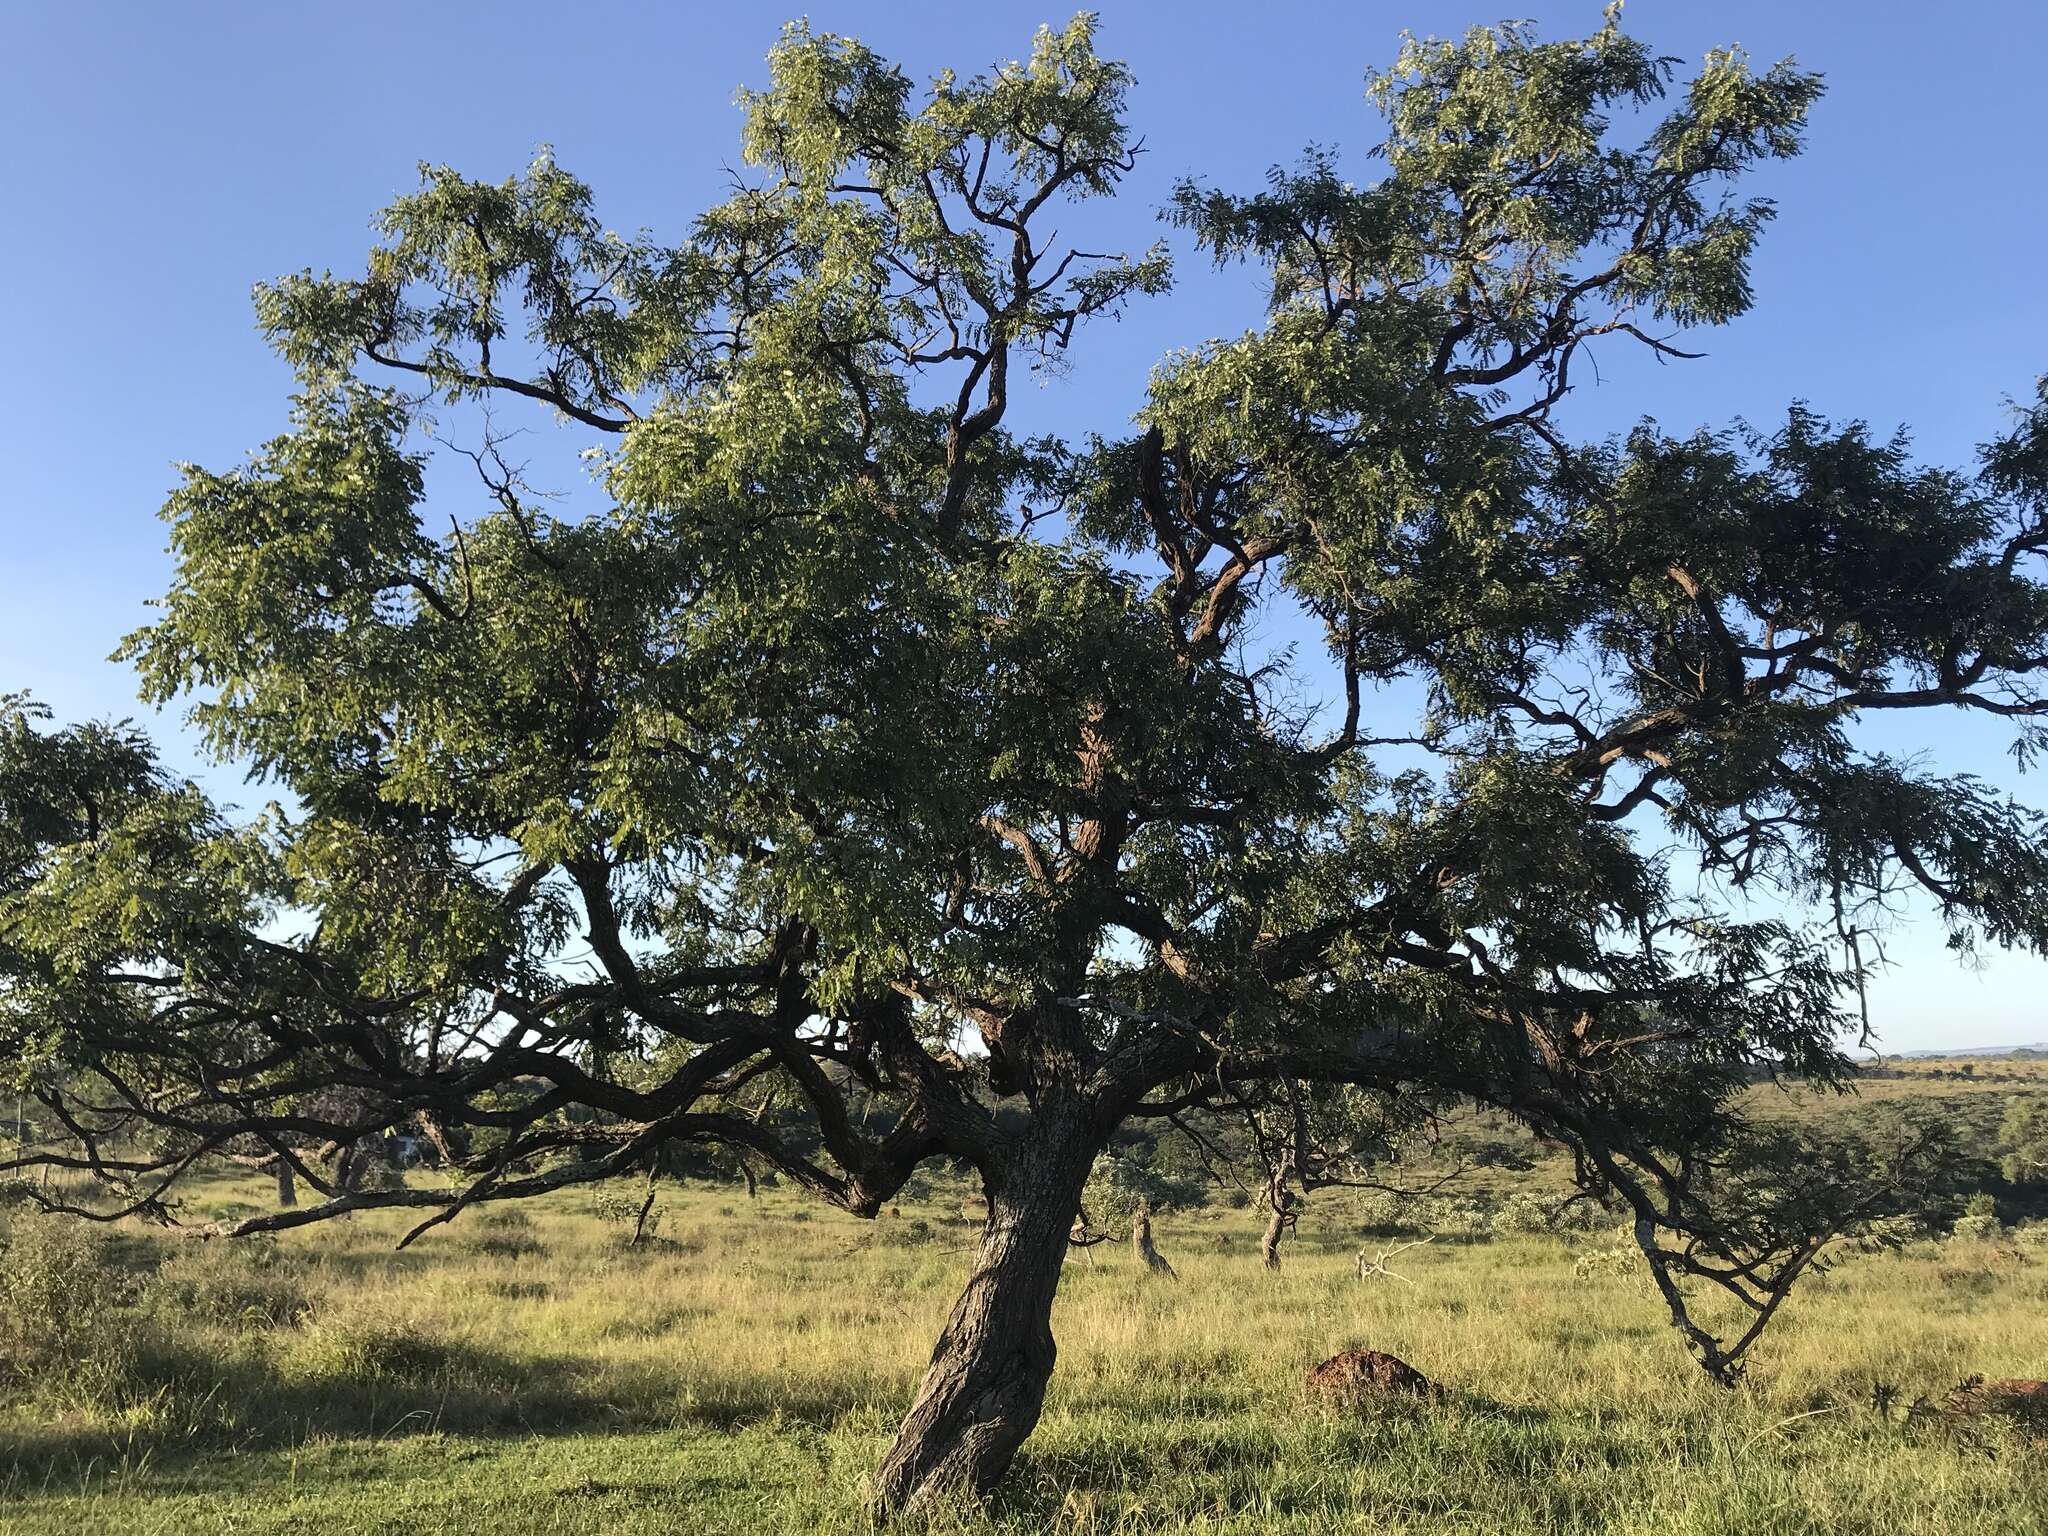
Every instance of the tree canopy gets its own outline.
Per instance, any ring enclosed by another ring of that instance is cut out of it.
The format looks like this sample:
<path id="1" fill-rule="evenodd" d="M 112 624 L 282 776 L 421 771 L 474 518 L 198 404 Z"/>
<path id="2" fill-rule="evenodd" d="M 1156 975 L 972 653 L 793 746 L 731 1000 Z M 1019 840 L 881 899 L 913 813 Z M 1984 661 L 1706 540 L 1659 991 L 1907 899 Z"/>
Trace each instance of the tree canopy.
<path id="1" fill-rule="evenodd" d="M 1686 81 L 1611 18 L 1589 39 L 1549 43 L 1514 25 L 1405 45 L 1367 87 L 1389 129 L 1369 180 L 1316 150 L 1248 196 L 1189 182 L 1167 216 L 1204 251 L 1270 279 L 1262 323 L 1164 358 L 1130 418 L 1065 441 L 1014 430 L 1009 402 L 1023 370 L 1075 366 L 1124 307 L 1170 293 L 1168 245 L 1105 256 L 1058 242 L 1063 204 L 1114 195 L 1141 150 L 1126 113 L 1131 71 L 1097 54 L 1091 17 L 1040 32 L 1026 60 L 924 90 L 854 40 L 788 27 L 744 108 L 747 179 L 679 236 L 619 235 L 551 157 L 496 185 L 436 166 L 386 212 L 361 275 L 294 273 L 257 290 L 260 325 L 299 377 L 289 428 L 236 468 L 187 467 L 165 507 L 177 573 L 156 620 L 124 642 L 150 701 L 186 700 L 208 747 L 280 797 L 253 821 L 228 819 L 126 727 L 48 728 L 24 695 L 0 717 L 0 1041 L 67 1141 L 24 1155 L 100 1175 L 116 1212 L 174 1214 L 175 1179 L 218 1151 L 262 1149 L 321 1196 L 222 1230 L 276 1230 L 368 1206 L 413 1206 L 428 1227 L 467 1207 L 630 1171 L 677 1142 L 739 1150 L 849 1211 L 872 1216 L 926 1159 L 971 1163 L 991 1195 L 976 1271 L 877 1485 L 884 1508 L 997 1478 L 1035 1421 L 1053 1358 L 1049 1305 L 1088 1169 L 1119 1124 L 1311 1085 L 1405 1106 L 1475 1098 L 1572 1149 L 1585 1185 L 1625 1204 L 1686 1339 L 1724 1379 L 1741 1353 L 1692 1322 L 1680 1281 L 1718 1281 L 1767 1315 L 1843 1214 L 1755 1193 L 1778 1145 L 1746 1137 L 1734 1099 L 1759 1074 L 1840 1083 L 1866 936 L 1903 886 L 1930 892 L 1960 945 L 2048 942 L 2048 845 L 2041 816 L 1988 785 L 1859 742 L 1871 711 L 1961 709 L 2004 719 L 2023 762 L 2048 743 L 2048 392 L 2024 403 L 1966 470 L 1920 465 L 1905 440 L 1793 406 L 1774 425 L 1575 439 L 1567 405 L 1596 339 L 1683 357 L 1683 331 L 1740 317 L 1770 204 L 1736 192 L 1747 167 L 1797 153 L 1819 77 L 1717 51 Z M 557 516 L 490 436 L 438 451 L 441 428 L 486 403 L 582 445 L 603 509 Z M 400 1127 L 432 1137 L 458 1176 L 444 1187 L 352 1188 L 321 1154 Z M 453 506 L 427 494 L 432 452 L 467 452 L 478 489 Z M 1873 1211 L 1916 1150 L 1837 1170 Z"/>

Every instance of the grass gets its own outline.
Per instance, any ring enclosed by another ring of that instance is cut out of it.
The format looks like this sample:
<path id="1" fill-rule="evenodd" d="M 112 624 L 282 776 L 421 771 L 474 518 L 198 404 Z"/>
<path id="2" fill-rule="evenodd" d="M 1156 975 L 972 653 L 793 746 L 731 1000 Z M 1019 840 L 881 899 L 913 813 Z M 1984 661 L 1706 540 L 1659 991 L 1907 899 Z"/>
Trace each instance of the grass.
<path id="1" fill-rule="evenodd" d="M 665 1193 L 660 1240 L 627 1250 L 588 1194 L 470 1217 L 396 1253 L 397 1216 L 369 1215 L 272 1240 L 208 1246 L 124 1228 L 95 1260 L 100 1275 L 134 1280 L 62 1361 L 16 1370 L 0 1413 L 0 1528 L 14 1536 L 122 1533 L 834 1533 L 864 1528 L 864 1479 L 879 1457 L 966 1271 L 973 1231 L 952 1188 L 867 1224 L 769 1192 L 696 1188 Z M 1071 1258 L 1055 1322 L 1062 1357 L 1041 1426 L 995 1501 L 945 1521 L 961 1532 L 1444 1533 L 2021 1533 L 2048 1530 L 2048 1469 L 2038 1445 L 2003 1423 L 1881 1410 L 1882 1388 L 1935 1399 L 1966 1374 L 2048 1376 L 2048 1251 L 2013 1243 L 1922 1242 L 1896 1253 L 1851 1257 L 1805 1286 L 1759 1349 L 1746 1387 L 1722 1393 L 1687 1362 L 1646 1283 L 1632 1273 L 1579 1275 L 1576 1256 L 1606 1234 L 1440 1240 L 1393 1261 L 1402 1280 L 1353 1275 L 1359 1232 L 1340 1197 L 1315 1204 L 1277 1277 L 1260 1270 L 1252 1211 L 1196 1211 L 1158 1225 L 1181 1283 L 1144 1278 L 1126 1252 L 1104 1248 Z M 1301 1372 L 1353 1343 L 1394 1351 L 1450 1389 L 1444 1402 L 1341 1415 L 1305 1404 Z M 219 1180 L 194 1205 L 262 1204 L 260 1184 Z"/>

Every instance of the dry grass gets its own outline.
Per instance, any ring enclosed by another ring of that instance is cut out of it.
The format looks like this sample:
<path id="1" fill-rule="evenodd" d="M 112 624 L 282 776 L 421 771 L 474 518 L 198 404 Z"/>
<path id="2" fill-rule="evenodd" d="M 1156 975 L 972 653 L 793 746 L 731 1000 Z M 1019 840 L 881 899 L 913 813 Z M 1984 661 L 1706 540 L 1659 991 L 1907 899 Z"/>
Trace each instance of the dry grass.
<path id="1" fill-rule="evenodd" d="M 662 1240 L 628 1251 L 586 1195 L 462 1223 L 395 1254 L 396 1217 L 371 1216 L 266 1242 L 205 1246 L 125 1232 L 105 1262 L 144 1281 L 70 1366 L 17 1376 L 5 1418 L 0 1525 L 10 1532 L 275 1532 L 842 1531 L 863 1524 L 862 1481 L 902 1409 L 965 1270 L 973 1234 L 953 1189 L 866 1225 L 771 1191 L 752 1204 L 735 1190 L 668 1194 Z M 1312 1211 L 1281 1275 L 1261 1272 L 1250 1212 L 1204 1212 L 1160 1224 L 1181 1284 L 1146 1279 L 1122 1251 L 1073 1258 L 1055 1319 L 1062 1360 L 1042 1427 L 995 1505 L 960 1515 L 961 1530 L 1112 1532 L 2016 1532 L 2048 1529 L 2048 1484 L 2037 1449 L 2003 1427 L 1879 1412 L 1874 1398 L 1936 1396 L 1967 1374 L 2048 1375 L 2048 1252 L 1952 1241 L 1850 1260 L 1806 1287 L 1764 1346 L 1742 1392 L 1718 1392 L 1686 1362 L 1646 1285 L 1631 1274 L 1578 1276 L 1574 1240 L 1546 1235 L 1429 1244 L 1394 1263 L 1407 1280 L 1357 1281 L 1342 1201 Z M 1447 1403 L 1358 1418 L 1309 1411 L 1298 1387 L 1306 1366 L 1352 1343 L 1393 1350 L 1453 1390 Z M 258 1203 L 259 1185 L 221 1183 L 201 1203 Z"/>

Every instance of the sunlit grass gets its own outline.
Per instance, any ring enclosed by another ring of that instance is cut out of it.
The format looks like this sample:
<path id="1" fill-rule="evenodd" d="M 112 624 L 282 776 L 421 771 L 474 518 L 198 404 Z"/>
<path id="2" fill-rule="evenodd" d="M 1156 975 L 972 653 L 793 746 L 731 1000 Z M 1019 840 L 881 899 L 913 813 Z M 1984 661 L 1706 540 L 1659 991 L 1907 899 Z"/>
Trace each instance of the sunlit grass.
<path id="1" fill-rule="evenodd" d="M 114 1255 L 122 1269 L 154 1276 L 121 1318 L 117 1362 L 26 1385 L 7 1416 L 0 1526 L 10 1532 L 363 1531 L 846 1531 L 864 1523 L 863 1487 L 964 1275 L 974 1234 L 951 1188 L 871 1224 L 816 1209 L 776 1190 L 751 1203 L 736 1189 L 669 1193 L 659 1240 L 627 1250 L 584 1195 L 529 1206 L 525 1218 L 466 1220 L 395 1253 L 398 1217 L 376 1214 L 268 1241 L 214 1246 L 127 1232 Z M 1251 1212 L 1196 1212 L 1159 1225 L 1182 1282 L 1153 1281 L 1113 1246 L 1071 1259 L 1055 1323 L 1062 1357 L 1041 1428 L 993 1506 L 959 1515 L 970 1531 L 2016 1532 L 2048 1528 L 2048 1481 L 2039 1451 L 2002 1426 L 1877 1411 L 1878 1385 L 1934 1400 L 1966 1374 L 2048 1375 L 2048 1254 L 1953 1241 L 1849 1260 L 1807 1286 L 1757 1354 L 1749 1385 L 1733 1395 L 1711 1387 L 1686 1360 L 1646 1284 L 1630 1275 L 1579 1277 L 1572 1240 L 1550 1235 L 1435 1243 L 1401 1254 L 1395 1279 L 1357 1280 L 1351 1258 L 1361 1240 L 1339 1197 L 1314 1207 L 1278 1276 L 1260 1270 Z M 1451 1389 L 1444 1403 L 1341 1417 L 1310 1408 L 1299 1389 L 1307 1365 L 1353 1343 L 1394 1351 Z M 217 1184 L 197 1201 L 261 1201 L 259 1186 Z"/>

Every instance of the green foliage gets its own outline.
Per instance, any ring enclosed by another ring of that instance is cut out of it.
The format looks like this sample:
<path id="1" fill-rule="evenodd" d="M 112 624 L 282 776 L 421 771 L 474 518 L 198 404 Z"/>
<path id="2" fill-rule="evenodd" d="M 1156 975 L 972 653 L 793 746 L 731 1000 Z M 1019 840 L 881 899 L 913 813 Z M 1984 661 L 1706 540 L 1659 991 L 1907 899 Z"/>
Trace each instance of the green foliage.
<path id="1" fill-rule="evenodd" d="M 0 1230 L 0 1364 L 13 1377 L 24 1378 L 83 1370 L 99 1356 L 122 1349 L 122 1310 L 137 1288 L 111 1261 L 111 1240 L 106 1230 L 46 1217 L 15 1215 Z"/>
<path id="2" fill-rule="evenodd" d="M 1574 1275 L 1581 1279 L 1604 1277 L 1645 1279 L 1647 1275 L 1641 1252 L 1633 1242 L 1624 1240 L 1609 1243 L 1579 1252 L 1574 1261 Z"/>
<path id="3" fill-rule="evenodd" d="M 1960 1240 L 1975 1241 L 1993 1241 L 2004 1235 L 2005 1227 L 2000 1217 L 1995 1197 L 1986 1190 L 1971 1195 L 1964 1203 L 1962 1214 L 1957 1217 L 1951 1228 L 1951 1235 Z"/>
<path id="4" fill-rule="evenodd" d="M 1554 1226 L 1551 1210 L 1544 1202 L 1530 1194 L 1518 1192 L 1509 1197 L 1491 1216 L 1491 1231 L 1502 1234 L 1528 1234 L 1549 1231 Z"/>
<path id="5" fill-rule="evenodd" d="M 2015 1097 L 2009 1103 L 1998 1135 L 2004 1151 L 2001 1167 L 2007 1181 L 2014 1184 L 2038 1182 L 2048 1177 L 2048 1102 L 2038 1097 Z"/>
<path id="6" fill-rule="evenodd" d="M 594 1208 L 600 1220 L 612 1229 L 617 1242 L 631 1242 L 657 1236 L 663 1219 L 663 1202 L 644 1181 L 620 1180 L 601 1185 L 595 1195 Z"/>
<path id="7" fill-rule="evenodd" d="M 930 1221 L 922 1217 L 915 1217 L 905 1220 L 889 1220 L 877 1226 L 876 1238 L 885 1245 L 901 1247 L 921 1247 L 935 1242 L 939 1234 Z"/>
<path id="8" fill-rule="evenodd" d="M 1156 1212 L 1201 1205 L 1210 1193 L 1205 1180 L 1163 1162 L 1156 1165 L 1130 1156 L 1106 1154 L 1098 1159 L 1082 1196 L 1082 1208 L 1097 1222 L 1128 1222 L 1142 1204 Z"/>
<path id="9" fill-rule="evenodd" d="M 664 237 L 610 232 L 589 189 L 546 156 L 501 183 L 434 166 L 383 214 L 360 276 L 296 273 L 258 290 L 258 320 L 298 380 L 287 428 L 238 468 L 187 467 L 166 505 L 176 577 L 155 619 L 124 644 L 153 702 L 187 699 L 211 749 L 276 787 L 282 805 L 237 826 L 119 725 L 51 729 L 23 698 L 0 704 L 0 1045 L 13 1080 L 68 1108 L 104 1196 L 146 1209 L 213 1150 L 272 1156 L 425 1133 L 456 1176 L 226 1221 L 248 1232 L 342 1209 L 535 1196 L 716 1149 L 870 1217 L 927 1161 L 952 1159 L 997 1189 L 1029 1162 L 1059 1202 L 1126 1121 L 1197 1110 L 1251 1117 L 1304 1183 L 1397 1148 L 1412 1125 L 1460 1100 L 1483 1103 L 1570 1151 L 1579 1187 L 1628 1207 L 1693 1279 L 1791 1281 L 1829 1240 L 1934 1198 L 1932 1131 L 1858 1138 L 1744 1124 L 1736 1106 L 1759 1075 L 1839 1084 L 1864 927 L 1911 886 L 1935 897 L 1958 945 L 2048 946 L 2048 825 L 1986 784 L 1872 750 L 1859 724 L 1872 711 L 1968 709 L 2008 722 L 2022 758 L 2048 744 L 2048 385 L 1965 471 L 1920 466 L 1905 440 L 1789 407 L 1778 426 L 1574 442 L 1567 419 L 1574 364 L 1602 337 L 1676 358 L 1681 330 L 1742 316 L 1769 203 L 1738 192 L 1747 169 L 1797 152 L 1819 77 L 1717 51 L 1686 81 L 1610 16 L 1590 39 L 1545 43 L 1517 24 L 1407 45 L 1369 90 L 1388 122 L 1380 175 L 1360 182 L 1322 151 L 1248 196 L 1184 185 L 1169 214 L 1206 251 L 1271 278 L 1261 324 L 1169 355 L 1122 427 L 1067 441 L 1021 436 L 1008 416 L 1023 371 L 1070 366 L 1097 321 L 1169 287 L 1162 247 L 1095 255 L 1050 233 L 1073 202 L 1112 196 L 1135 164 L 1129 67 L 1099 55 L 1091 17 L 1039 33 L 1026 59 L 922 89 L 858 42 L 792 25 L 742 104 L 748 174 L 726 202 Z M 584 504 L 554 505 L 505 462 L 494 426 L 468 455 L 482 488 L 444 527 L 428 456 L 490 406 L 548 411 L 593 476 Z M 1192 1198 L 1192 1170 L 1118 1156 L 1087 1195 L 1104 1210 Z M 305 1368 L 374 1378 L 371 1342 L 324 1330 Z"/>

